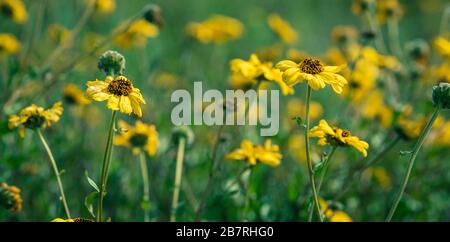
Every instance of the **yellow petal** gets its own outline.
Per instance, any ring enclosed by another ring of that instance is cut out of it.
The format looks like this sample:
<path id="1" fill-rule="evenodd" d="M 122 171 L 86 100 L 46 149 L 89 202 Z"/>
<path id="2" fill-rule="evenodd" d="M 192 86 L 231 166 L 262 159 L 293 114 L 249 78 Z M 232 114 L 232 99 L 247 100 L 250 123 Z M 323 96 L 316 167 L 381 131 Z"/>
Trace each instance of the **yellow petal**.
<path id="1" fill-rule="evenodd" d="M 131 104 L 129 97 L 125 96 L 121 96 L 120 99 L 119 105 L 120 107 L 120 111 L 126 114 L 131 114 L 133 110 Z"/>

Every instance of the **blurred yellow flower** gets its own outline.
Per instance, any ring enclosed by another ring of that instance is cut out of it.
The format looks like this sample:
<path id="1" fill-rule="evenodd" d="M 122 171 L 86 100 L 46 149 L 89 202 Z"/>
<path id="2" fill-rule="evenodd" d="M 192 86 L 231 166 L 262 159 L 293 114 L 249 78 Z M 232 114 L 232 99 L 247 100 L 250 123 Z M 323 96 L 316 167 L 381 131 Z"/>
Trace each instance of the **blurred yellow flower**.
<path id="1" fill-rule="evenodd" d="M 305 138 L 303 134 L 296 133 L 292 135 L 291 135 L 288 140 L 287 147 L 288 150 L 290 155 L 296 160 L 297 160 L 302 164 L 306 166 L 307 165 L 306 160 L 306 153 L 304 152 L 305 148 Z"/>
<path id="2" fill-rule="evenodd" d="M 149 156 L 153 156 L 156 154 L 159 143 L 158 134 L 154 125 L 149 125 L 139 121 L 135 122 L 135 126 L 131 126 L 123 120 L 118 121 L 118 126 L 121 131 L 121 134 L 114 137 L 114 144 L 119 146 L 123 146 L 130 147 L 134 155 L 138 155 L 143 151 L 148 153 Z"/>
<path id="3" fill-rule="evenodd" d="M 387 171 L 382 167 L 377 167 L 369 167 L 368 169 L 363 172 L 362 176 L 363 178 L 368 180 L 372 178 L 374 178 L 377 183 L 384 189 L 386 189 L 390 188 L 391 184 L 391 177 Z"/>
<path id="4" fill-rule="evenodd" d="M 289 60 L 285 60 L 280 62 L 275 66 L 283 72 L 283 79 L 287 85 L 291 87 L 306 80 L 308 84 L 312 89 L 317 90 L 324 88 L 327 84 L 331 85 L 333 90 L 338 94 L 342 93 L 343 87 L 347 84 L 347 80 L 343 76 L 336 74 L 346 67 L 344 66 L 324 66 L 318 59 L 307 58 L 298 64 L 294 62 Z"/>
<path id="5" fill-rule="evenodd" d="M 231 160 L 241 160 L 245 161 L 250 165 L 256 165 L 258 162 L 274 167 L 278 166 L 281 162 L 282 156 L 279 152 L 279 148 L 277 145 L 273 145 L 269 139 L 266 139 L 262 146 L 253 144 L 250 140 L 244 139 L 241 143 L 241 147 L 231 152 L 225 156 L 226 159 Z"/>
<path id="6" fill-rule="evenodd" d="M 16 22 L 17 23 L 24 23 L 27 19 L 28 17 L 25 5 L 22 0 L 0 0 L 0 14 L 12 19 L 12 21 Z"/>
<path id="7" fill-rule="evenodd" d="M 364 13 L 369 10 L 371 6 L 375 3 L 375 0 L 353 0 L 353 2 L 351 8 L 352 12 L 356 15 L 360 15 L 363 13 Z"/>
<path id="8" fill-rule="evenodd" d="M 100 13 L 105 14 L 111 13 L 115 10 L 116 6 L 116 1 L 114 0 L 87 0 L 85 1 L 89 4 L 92 4 L 93 1 L 95 1 L 94 6 L 95 10 Z"/>
<path id="9" fill-rule="evenodd" d="M 290 24 L 279 15 L 275 13 L 273 13 L 269 15 L 268 19 L 268 23 L 270 27 L 278 36 L 282 41 L 288 44 L 293 44 L 298 41 L 298 34 Z"/>
<path id="10" fill-rule="evenodd" d="M 322 146 L 329 144 L 333 146 L 353 147 L 361 153 L 362 153 L 365 158 L 367 155 L 367 150 L 369 146 L 367 142 L 361 140 L 357 137 L 352 135 L 349 131 L 341 129 L 335 126 L 331 127 L 326 121 L 322 119 L 317 126 L 313 127 L 310 131 L 310 136 L 319 138 L 318 144 Z"/>
<path id="11" fill-rule="evenodd" d="M 277 59 L 282 55 L 283 49 L 282 45 L 278 43 L 271 46 L 259 48 L 255 51 L 256 55 L 264 62 L 269 61 L 273 61 Z"/>
<path id="12" fill-rule="evenodd" d="M 286 55 L 287 53 L 287 59 L 297 63 L 299 63 L 305 59 L 308 58 L 308 55 L 305 53 L 294 48 L 290 48 L 289 50 L 288 48 Z"/>
<path id="13" fill-rule="evenodd" d="M 99 102 L 103 101 L 108 100 L 107 104 L 107 108 L 113 110 L 121 110 L 119 111 L 126 114 L 130 114 L 133 112 L 137 117 L 142 117 L 142 112 L 140 104 L 145 104 L 145 101 L 139 89 L 134 87 L 131 81 L 124 76 L 118 76 L 114 78 L 108 75 L 104 81 L 99 80 L 91 81 L 87 81 L 87 92 L 86 90 L 87 97 Z"/>
<path id="14" fill-rule="evenodd" d="M 331 32 L 331 39 L 334 44 L 339 44 L 337 45 L 344 44 L 353 43 L 357 41 L 358 39 L 358 30 L 353 26 L 349 26 L 339 25 L 335 27 L 334 27 Z"/>
<path id="15" fill-rule="evenodd" d="M 365 97 L 365 102 L 362 110 L 362 114 L 365 118 L 378 120 L 383 128 L 387 128 L 391 126 L 393 115 L 393 110 L 386 105 L 383 99 L 382 91 L 376 90 Z"/>
<path id="16" fill-rule="evenodd" d="M 237 39 L 241 36 L 244 30 L 243 24 L 238 20 L 227 16 L 219 15 L 215 15 L 202 22 L 192 22 L 187 25 L 186 30 L 187 34 L 192 37 L 203 43 L 208 43 L 212 42 L 217 43 L 221 43 Z"/>
<path id="17" fill-rule="evenodd" d="M 67 40 L 67 39 L 70 35 L 70 30 L 65 27 L 61 25 L 56 23 L 57 24 L 50 24 L 48 27 L 48 32 L 51 40 L 52 40 L 58 43 L 61 43 Z"/>
<path id="18" fill-rule="evenodd" d="M 51 221 L 52 222 L 74 222 L 74 220 L 72 219 L 68 219 L 56 218 Z"/>
<path id="19" fill-rule="evenodd" d="M 7 33 L 0 33 L 0 59 L 6 57 L 6 56 L 11 55 L 18 53 L 21 47 L 20 43 L 15 36 Z"/>
<path id="20" fill-rule="evenodd" d="M 16 128 L 20 126 L 19 131 L 19 135 L 24 138 L 25 134 L 25 128 L 34 129 L 51 127 L 50 126 L 54 123 L 58 122 L 64 110 L 61 102 L 56 102 L 51 108 L 46 110 L 42 107 L 33 104 L 21 110 L 20 115 L 11 115 L 9 118 L 8 127 L 11 129 Z"/>
<path id="21" fill-rule="evenodd" d="M 353 222 L 352 218 L 346 213 L 343 211 L 337 209 L 333 206 L 328 204 L 323 198 L 319 198 L 319 201 L 320 207 L 323 212 L 325 216 L 328 220 L 330 222 Z"/>
<path id="22" fill-rule="evenodd" d="M 427 120 L 424 116 L 420 116 L 414 119 L 410 117 L 404 115 L 400 115 L 397 121 L 395 128 L 397 132 L 403 139 L 408 140 L 414 139 L 418 137 L 421 133 L 425 125 Z"/>
<path id="23" fill-rule="evenodd" d="M 444 37 L 440 36 L 441 37 L 437 37 L 434 41 L 434 46 L 439 53 L 443 56 L 450 59 L 450 40 Z"/>
<path id="24" fill-rule="evenodd" d="M 142 47 L 146 45 L 148 39 L 157 37 L 159 33 L 159 29 L 157 25 L 151 23 L 144 19 L 140 19 L 135 21 L 130 25 L 126 31 L 117 35 L 114 39 L 114 43 L 118 45 L 119 47 L 124 48 L 129 48 L 133 46 Z"/>
<path id="25" fill-rule="evenodd" d="M 71 104 L 80 105 L 86 105 L 90 103 L 90 101 L 85 95 L 85 93 L 74 84 L 68 84 L 66 85 L 65 86 L 63 91 L 64 99 L 64 100 Z"/>
<path id="26" fill-rule="evenodd" d="M 304 118 L 306 113 L 306 105 L 298 98 L 293 98 L 288 101 L 287 106 L 287 113 L 289 118 L 300 116 Z M 322 116 L 323 112 L 323 108 L 321 104 L 319 102 L 311 101 L 310 106 L 309 115 L 311 120 L 314 120 Z"/>
<path id="27" fill-rule="evenodd" d="M 402 17 L 404 13 L 403 6 L 396 0 L 378 0 L 377 3 L 377 18 L 380 23 L 384 23 L 390 18 L 394 18 L 398 19 Z"/>
<path id="28" fill-rule="evenodd" d="M 78 218 L 68 219 L 56 218 L 51 221 L 52 222 L 93 222 L 92 220 L 83 218 Z"/>
<path id="29" fill-rule="evenodd" d="M 2 206 L 11 211 L 17 213 L 21 211 L 22 209 L 22 203 L 23 203 L 21 195 L 21 191 L 18 187 L 14 186 L 11 186 L 4 182 L 0 183 L 0 206 Z"/>

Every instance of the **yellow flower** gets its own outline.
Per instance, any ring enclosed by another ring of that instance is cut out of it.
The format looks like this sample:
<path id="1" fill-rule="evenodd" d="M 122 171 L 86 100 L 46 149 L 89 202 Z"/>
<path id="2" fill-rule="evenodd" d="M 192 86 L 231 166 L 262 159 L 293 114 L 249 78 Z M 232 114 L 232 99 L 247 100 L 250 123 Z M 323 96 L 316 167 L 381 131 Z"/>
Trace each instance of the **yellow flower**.
<path id="1" fill-rule="evenodd" d="M 358 33 L 357 29 L 353 26 L 337 26 L 332 29 L 331 36 L 332 42 L 336 44 L 345 44 L 355 42 L 358 38 Z"/>
<path id="2" fill-rule="evenodd" d="M 381 124 L 382 127 L 387 128 L 391 126 L 392 119 L 393 115 L 393 111 L 384 103 L 382 92 L 378 91 L 380 90 L 375 90 L 365 97 L 366 101 L 364 105 L 363 104 L 362 114 L 365 118 L 378 120 Z"/>
<path id="3" fill-rule="evenodd" d="M 67 40 L 67 39 L 70 35 L 70 30 L 63 26 L 59 24 L 50 24 L 48 28 L 49 35 L 52 40 L 58 43 L 61 43 Z"/>
<path id="4" fill-rule="evenodd" d="M 74 220 L 72 219 L 68 219 L 56 218 L 51 221 L 52 222 L 74 222 Z"/>
<path id="5" fill-rule="evenodd" d="M 250 140 L 244 139 L 241 143 L 241 147 L 227 154 L 225 158 L 229 160 L 242 160 L 246 161 L 249 165 L 255 165 L 259 162 L 271 166 L 275 167 L 279 165 L 281 161 L 282 156 L 279 152 L 279 147 L 276 145 L 272 145 L 270 139 L 265 141 L 263 146 L 255 145 Z"/>
<path id="6" fill-rule="evenodd" d="M 107 108 L 113 110 L 120 110 L 120 112 L 130 115 L 133 112 L 137 117 L 142 117 L 142 112 L 140 104 L 145 104 L 145 101 L 139 89 L 134 87 L 131 81 L 124 76 L 119 76 L 114 78 L 108 75 L 104 81 L 99 80 L 91 81 L 87 81 L 87 89 L 86 93 L 88 97 L 94 100 L 99 102 L 103 101 L 108 100 L 107 104 Z"/>
<path id="7" fill-rule="evenodd" d="M 308 57 L 309 56 L 305 53 L 294 48 L 290 48 L 289 50 L 288 48 L 286 55 L 287 53 L 287 59 L 292 61 L 298 63 L 302 61 Z"/>
<path id="8" fill-rule="evenodd" d="M 146 44 L 148 39 L 157 37 L 159 33 L 159 29 L 157 25 L 151 23 L 144 19 L 140 19 L 135 21 L 134 21 L 126 31 L 122 33 L 117 35 L 114 39 L 114 43 L 118 45 L 119 47 L 124 48 L 129 48 L 132 46 L 142 47 Z"/>
<path id="9" fill-rule="evenodd" d="M 367 150 L 369 146 L 367 142 L 361 140 L 357 137 L 351 135 L 350 131 L 344 130 L 339 128 L 335 126 L 331 127 L 326 121 L 322 119 L 317 126 L 313 127 L 310 131 L 310 136 L 319 138 L 318 144 L 322 146 L 329 144 L 333 146 L 337 146 L 352 147 L 359 151 L 365 158 L 367 155 Z"/>
<path id="10" fill-rule="evenodd" d="M 447 58 L 450 58 L 450 42 L 447 38 L 440 36 L 434 40 L 434 46 L 439 53 L 443 56 Z"/>
<path id="11" fill-rule="evenodd" d="M 356 15 L 360 15 L 365 12 L 368 11 L 371 6 L 376 1 L 374 0 L 353 0 L 353 2 L 351 8 L 352 12 Z"/>
<path id="12" fill-rule="evenodd" d="M 0 59 L 9 55 L 11 55 L 15 54 L 19 52 L 21 46 L 20 43 L 15 36 L 7 33 L 0 33 Z"/>
<path id="13" fill-rule="evenodd" d="M 230 67 L 231 71 L 230 84 L 232 88 L 237 89 L 242 89 L 246 90 L 251 88 L 251 87 L 259 82 L 264 81 L 272 81 L 278 84 L 283 95 L 289 95 L 294 93 L 294 89 L 290 87 L 283 82 L 282 77 L 280 70 L 273 68 L 273 64 L 270 62 L 261 62 L 256 54 L 252 54 L 248 61 L 240 59 L 234 59 L 230 61 Z"/>
<path id="14" fill-rule="evenodd" d="M 93 222 L 92 220 L 83 218 L 78 218 L 68 219 L 56 218 L 51 221 L 52 222 Z"/>
<path id="15" fill-rule="evenodd" d="M 58 122 L 63 112 L 62 102 L 56 102 L 50 109 L 44 110 L 44 108 L 33 104 L 21 110 L 20 115 L 10 115 L 9 120 L 8 127 L 11 129 L 16 128 L 20 126 L 19 131 L 19 135 L 24 138 L 25 132 L 25 128 L 33 129 L 50 127 L 52 124 Z"/>
<path id="16" fill-rule="evenodd" d="M 275 66 L 283 72 L 283 79 L 287 85 L 291 87 L 306 80 L 308 84 L 312 89 L 317 90 L 324 88 L 327 84 L 331 85 L 334 91 L 339 94 L 343 92 L 343 87 L 347 84 L 347 80 L 342 76 L 336 73 L 341 71 L 345 66 L 324 66 L 318 59 L 307 58 L 298 64 L 294 62 L 289 60 L 285 60 L 280 62 Z"/>
<path id="17" fill-rule="evenodd" d="M 14 186 L 9 186 L 7 183 L 3 182 L 4 183 L 0 183 L 0 205 L 3 206 L 13 212 L 17 213 L 21 211 L 22 209 L 22 203 L 23 203 L 21 195 L 21 191 L 18 187 Z"/>
<path id="18" fill-rule="evenodd" d="M 116 4 L 115 0 L 86 0 L 87 3 L 90 4 L 94 1 L 95 1 L 94 6 L 95 10 L 100 13 L 105 14 L 111 13 L 115 10 L 116 6 Z"/>
<path id="19" fill-rule="evenodd" d="M 74 84 L 66 84 L 63 91 L 64 98 L 67 102 L 71 104 L 82 105 L 86 105 L 90 103 L 90 101 L 85 95 L 85 93 Z"/>
<path id="20" fill-rule="evenodd" d="M 382 167 L 370 167 L 362 174 L 363 178 L 367 179 L 371 179 L 373 177 L 378 184 L 384 189 L 388 189 L 391 185 L 391 178 L 388 172 Z"/>
<path id="21" fill-rule="evenodd" d="M 297 117 L 298 116 L 305 117 L 306 111 L 306 106 L 301 100 L 297 98 L 293 98 L 288 101 L 287 106 L 287 113 L 289 118 Z M 311 120 L 314 120 L 322 116 L 323 112 L 323 108 L 321 104 L 317 102 L 312 101 L 310 104 L 310 111 L 309 115 Z"/>
<path id="22" fill-rule="evenodd" d="M 255 51 L 256 55 L 261 59 L 261 61 L 267 62 L 265 61 L 273 61 L 277 59 L 281 56 L 283 51 L 283 47 L 282 45 L 277 43 L 271 46 L 259 48 Z"/>
<path id="23" fill-rule="evenodd" d="M 353 222 L 353 221 L 349 215 L 343 211 L 339 210 L 332 205 L 329 205 L 323 198 L 319 198 L 319 202 L 321 209 L 328 220 L 330 222 Z"/>
<path id="24" fill-rule="evenodd" d="M 215 15 L 202 22 L 192 22 L 187 25 L 186 30 L 187 34 L 203 43 L 208 43 L 212 42 L 217 43 L 223 43 L 232 40 L 238 39 L 242 34 L 244 30 L 244 27 L 241 22 L 236 19 L 227 16 L 219 15 Z"/>
<path id="25" fill-rule="evenodd" d="M 422 130 L 425 126 L 427 120 L 426 119 L 423 115 L 416 118 L 411 118 L 412 108 L 411 106 L 406 106 L 398 118 L 397 123 L 395 127 L 395 129 L 400 136 L 401 137 L 406 140 L 409 140 L 417 138 L 421 134 Z"/>
<path id="26" fill-rule="evenodd" d="M 154 125 L 149 125 L 139 121 L 135 122 L 135 126 L 131 126 L 124 121 L 120 120 L 118 125 L 122 132 L 120 135 L 114 137 L 114 144 L 116 145 L 130 147 L 134 155 L 138 155 L 140 152 L 144 151 L 148 153 L 148 155 L 153 156 L 156 154 L 159 143 L 158 134 Z"/>
<path id="27" fill-rule="evenodd" d="M 282 19 L 280 15 L 274 13 L 269 15 L 268 19 L 268 23 L 270 27 L 281 39 L 283 41 L 288 44 L 292 44 L 298 41 L 298 35 L 297 33 L 293 28 L 286 20 Z"/>
<path id="28" fill-rule="evenodd" d="M 403 8 L 400 3 L 396 0 L 378 0 L 377 3 L 377 16 L 378 20 L 380 23 L 384 23 L 390 18 L 397 18 L 397 19 L 402 17 L 404 12 L 403 13 Z"/>
<path id="29" fill-rule="evenodd" d="M 2 14 L 12 19 L 14 22 L 19 23 L 24 23 L 27 19 L 28 18 L 26 10 L 25 5 L 22 0 L 0 0 L 0 14 Z"/>

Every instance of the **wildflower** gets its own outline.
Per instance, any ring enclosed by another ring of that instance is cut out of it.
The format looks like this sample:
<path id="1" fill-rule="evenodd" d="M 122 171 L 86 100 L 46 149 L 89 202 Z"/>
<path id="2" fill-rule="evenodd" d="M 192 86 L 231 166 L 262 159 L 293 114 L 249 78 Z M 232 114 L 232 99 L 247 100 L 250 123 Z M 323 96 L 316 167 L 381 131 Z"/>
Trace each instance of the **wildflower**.
<path id="1" fill-rule="evenodd" d="M 258 57 L 264 62 L 270 62 L 279 58 L 282 54 L 283 50 L 282 51 L 282 46 L 279 44 L 274 44 L 274 45 L 266 47 L 258 48 L 255 52 Z"/>
<path id="2" fill-rule="evenodd" d="M 377 3 L 377 16 L 378 20 L 380 23 L 384 23 L 390 18 L 398 19 L 402 17 L 403 15 L 403 8 L 400 3 L 396 0 L 378 0 Z"/>
<path id="3" fill-rule="evenodd" d="M 280 15 L 274 13 L 268 16 L 268 23 L 270 27 L 279 37 L 282 41 L 288 44 L 292 44 L 298 41 L 298 35 L 297 33 L 293 28 L 286 20 L 282 19 Z"/>
<path id="4" fill-rule="evenodd" d="M 343 211 L 339 210 L 337 205 L 333 204 L 334 203 L 329 204 L 328 202 L 321 198 L 319 198 L 319 200 L 320 206 L 324 214 L 330 222 L 353 222 L 353 221 L 349 215 Z"/>
<path id="5" fill-rule="evenodd" d="M 16 128 L 20 126 L 19 131 L 19 135 L 24 138 L 25 134 L 25 128 L 32 129 L 46 128 L 51 126 L 54 123 L 58 122 L 63 111 L 62 102 L 57 102 L 51 108 L 46 110 L 42 107 L 33 104 L 21 110 L 20 115 L 14 115 L 10 116 L 8 126 L 11 129 Z"/>
<path id="6" fill-rule="evenodd" d="M 315 137 L 319 138 L 318 144 L 322 146 L 329 144 L 333 146 L 353 147 L 361 153 L 362 153 L 365 158 L 367 155 L 367 150 L 369 146 L 367 142 L 361 140 L 357 137 L 352 135 L 350 131 L 344 130 L 335 126 L 332 127 L 323 119 L 319 121 L 319 125 L 316 126 L 311 129 L 310 132 L 311 137 Z"/>
<path id="7" fill-rule="evenodd" d="M 121 146 L 131 147 L 133 154 L 136 155 L 143 151 L 147 152 L 151 156 L 155 156 L 159 143 L 158 134 L 154 125 L 149 125 L 139 121 L 135 122 L 135 126 L 131 126 L 124 121 L 120 120 L 118 125 L 122 131 L 122 133 L 114 138 L 114 144 Z"/>
<path id="8" fill-rule="evenodd" d="M 86 4 L 91 5 L 89 4 L 94 4 L 94 10 L 99 13 L 104 14 L 108 14 L 114 12 L 114 11 L 116 7 L 116 1 L 114 0 L 85 0 Z"/>
<path id="9" fill-rule="evenodd" d="M 50 24 L 48 28 L 49 38 L 58 43 L 61 43 L 67 40 L 67 39 L 70 35 L 70 30 L 63 26 L 59 24 Z"/>
<path id="10" fill-rule="evenodd" d="M 362 114 L 365 118 L 378 120 L 380 122 L 381 126 L 387 128 L 391 126 L 392 119 L 393 115 L 393 113 L 392 109 L 387 106 L 384 102 L 382 93 L 378 90 L 373 90 L 367 97 L 366 95 L 366 100 L 364 105 L 363 106 Z"/>
<path id="11" fill-rule="evenodd" d="M 408 42 L 405 46 L 406 51 L 412 60 L 419 64 L 425 65 L 428 59 L 430 52 L 430 48 L 427 42 L 421 39 L 418 39 Z"/>
<path id="12" fill-rule="evenodd" d="M 17 213 L 21 211 L 22 209 L 22 202 L 21 194 L 20 196 L 21 191 L 18 187 L 14 186 L 9 186 L 7 183 L 4 182 L 0 183 L 0 206 L 2 206 L 11 211 Z"/>
<path id="13" fill-rule="evenodd" d="M 307 58 L 298 64 L 294 62 L 289 60 L 285 60 L 280 62 L 275 66 L 283 72 L 283 79 L 287 85 L 291 87 L 306 80 L 308 84 L 312 89 L 316 90 L 324 88 L 327 84 L 331 85 L 333 90 L 338 94 L 342 93 L 343 87 L 347 84 L 347 80 L 342 76 L 336 73 L 340 72 L 345 66 L 324 66 L 318 59 Z"/>
<path id="14" fill-rule="evenodd" d="M 15 36 L 7 33 L 0 33 L 0 59 L 7 56 L 15 54 L 19 52 L 21 46 L 20 43 Z"/>
<path id="15" fill-rule="evenodd" d="M 242 160 L 246 161 L 249 165 L 255 165 L 259 162 L 270 166 L 275 167 L 279 165 L 281 161 L 282 156 L 279 152 L 279 148 L 278 145 L 272 145 L 271 140 L 267 139 L 262 146 L 256 145 L 252 143 L 249 140 L 245 139 L 241 143 L 241 147 L 227 154 L 225 158 L 229 160 Z"/>
<path id="16" fill-rule="evenodd" d="M 15 22 L 20 24 L 25 22 L 28 18 L 27 13 L 25 6 L 25 5 L 22 0 L 0 0 L 0 14 L 1 14 L 11 19 Z"/>
<path id="17" fill-rule="evenodd" d="M 124 76 L 118 76 L 114 78 L 111 76 L 107 76 L 104 81 L 100 80 L 90 81 L 87 82 L 87 89 L 86 93 L 89 98 L 99 102 L 107 100 L 107 108 L 113 110 L 120 110 L 120 112 L 130 115 L 133 112 L 137 117 L 142 117 L 142 112 L 140 104 L 145 104 L 145 101 L 139 89 L 134 87 L 132 83 L 129 79 Z"/>
<path id="18" fill-rule="evenodd" d="M 447 58 L 450 58 L 450 40 L 449 40 L 446 38 L 441 36 L 441 37 L 436 38 L 434 41 L 434 46 L 439 53 L 443 56 Z"/>
<path id="19" fill-rule="evenodd" d="M 149 4 L 151 5 L 148 5 L 148 12 L 147 10 L 144 14 L 144 19 L 148 21 L 150 23 L 157 25 L 158 27 L 162 27 L 164 25 L 164 21 L 162 17 L 161 10 L 161 8 L 157 5 L 153 4 Z"/>
<path id="20" fill-rule="evenodd" d="M 51 221 L 52 222 L 93 222 L 92 220 L 83 218 L 78 218 L 68 219 L 56 218 Z"/>
<path id="21" fill-rule="evenodd" d="M 252 54 L 248 61 L 240 59 L 234 59 L 230 61 L 230 68 L 232 73 L 230 79 L 230 83 L 233 89 L 242 89 L 246 90 L 259 83 L 263 81 L 272 81 L 278 84 L 280 88 L 283 95 L 293 94 L 294 90 L 283 82 L 281 73 L 278 69 L 274 69 L 272 62 L 261 62 L 256 54 Z"/>
<path id="22" fill-rule="evenodd" d="M 368 180 L 372 178 L 374 178 L 377 183 L 384 189 L 388 189 L 391 185 L 391 178 L 388 172 L 382 167 L 370 167 L 362 173 L 362 177 Z"/>
<path id="23" fill-rule="evenodd" d="M 71 104 L 80 105 L 86 105 L 90 103 L 90 101 L 85 95 L 85 93 L 74 84 L 68 84 L 66 85 L 65 86 L 63 91 L 64 99 L 64 100 Z"/>
<path id="24" fill-rule="evenodd" d="M 293 98 L 288 101 L 287 106 L 287 113 L 289 118 L 298 117 L 296 116 L 302 115 L 300 116 L 305 117 L 306 110 L 306 106 L 305 105 L 301 100 L 297 98 Z M 312 101 L 310 104 L 310 108 L 309 113 L 311 121 L 312 120 L 314 120 L 322 116 L 323 112 L 323 108 L 321 104 L 317 102 Z"/>
<path id="25" fill-rule="evenodd" d="M 372 8 L 375 2 L 375 0 L 353 0 L 353 2 L 351 8 L 352 12 L 356 15 L 360 15 L 370 10 L 370 8 Z"/>
<path id="26" fill-rule="evenodd" d="M 305 53 L 294 48 L 291 48 L 287 50 L 287 59 L 292 61 L 298 63 L 302 61 L 308 57 L 309 56 Z"/>
<path id="27" fill-rule="evenodd" d="M 425 125 L 426 121 L 426 119 L 424 116 L 420 116 L 416 118 L 412 118 L 411 116 L 412 112 L 412 107 L 410 106 L 405 106 L 398 118 L 397 123 L 394 128 L 397 133 L 401 138 L 405 140 L 409 140 L 416 139 L 420 134 Z"/>
<path id="28" fill-rule="evenodd" d="M 104 52 L 100 57 L 98 63 L 98 68 L 103 71 L 108 75 L 112 75 L 116 74 L 120 75 L 124 72 L 126 65 L 126 61 L 124 57 L 124 56 L 119 53 L 118 52 L 109 50 L 109 51 Z"/>
<path id="29" fill-rule="evenodd" d="M 232 40 L 238 39 L 242 34 L 244 30 L 244 27 L 241 22 L 236 19 L 227 16 L 219 15 L 215 15 L 202 22 L 193 22 L 188 24 L 186 28 L 187 34 L 203 43 L 208 43 L 212 42 L 217 43 L 223 43 Z"/>
<path id="30" fill-rule="evenodd" d="M 334 27 L 331 33 L 331 36 L 332 42 L 339 45 L 351 43 L 356 41 L 358 36 L 358 32 L 356 28 L 353 26 L 338 26 Z"/>
<path id="31" fill-rule="evenodd" d="M 140 19 L 135 21 L 130 25 L 126 31 L 122 33 L 117 35 L 114 39 L 114 43 L 116 43 L 119 47 L 124 48 L 129 48 L 132 46 L 142 47 L 146 44 L 148 39 L 157 37 L 159 33 L 159 29 L 157 25 L 151 23 L 144 19 Z"/>
<path id="32" fill-rule="evenodd" d="M 194 142 L 195 138 L 195 136 L 192 130 L 192 129 L 187 126 L 176 126 L 172 131 L 172 141 L 176 144 L 178 144 L 179 141 L 181 137 L 182 138 L 185 140 L 186 144 L 187 147 L 191 146 Z"/>
<path id="33" fill-rule="evenodd" d="M 433 87 L 432 97 L 433 105 L 440 108 L 446 109 L 450 109 L 450 84 L 446 82 L 441 82 Z"/>

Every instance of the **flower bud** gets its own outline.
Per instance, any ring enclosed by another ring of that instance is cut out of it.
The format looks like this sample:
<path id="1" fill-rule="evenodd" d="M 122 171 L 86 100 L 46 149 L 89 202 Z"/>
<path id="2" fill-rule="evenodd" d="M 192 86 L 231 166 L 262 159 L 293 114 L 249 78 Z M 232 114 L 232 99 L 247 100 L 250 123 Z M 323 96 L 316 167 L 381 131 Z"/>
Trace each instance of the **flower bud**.
<path id="1" fill-rule="evenodd" d="M 20 189 L 15 186 L 9 186 L 9 185 L 5 183 L 1 183 L 0 186 L 0 206 L 4 207 L 9 210 L 13 212 L 20 212 L 22 208 L 22 199 L 20 193 Z"/>
<path id="2" fill-rule="evenodd" d="M 125 69 L 126 61 L 124 57 L 124 56 L 117 52 L 115 51 L 109 50 L 100 56 L 98 63 L 98 68 L 103 71 L 108 75 L 122 75 Z"/>
<path id="3" fill-rule="evenodd" d="M 450 84 L 446 82 L 442 82 L 433 87 L 432 99 L 433 103 L 434 106 L 437 107 L 445 109 L 450 109 Z"/>
<path id="4" fill-rule="evenodd" d="M 159 6 L 154 4 L 151 4 L 147 6 L 148 10 L 144 13 L 144 19 L 153 24 L 158 25 L 156 26 L 161 27 L 165 24 L 164 23 L 163 19 L 161 15 L 161 10 Z"/>
<path id="5" fill-rule="evenodd" d="M 172 131 L 172 139 L 175 144 L 178 144 L 180 138 L 184 138 L 186 143 L 187 148 L 188 147 L 192 145 L 195 137 L 193 132 L 192 129 L 187 126 L 176 126 Z"/>
<path id="6" fill-rule="evenodd" d="M 421 39 L 417 39 L 411 41 L 406 44 L 405 48 L 407 53 L 408 53 L 409 57 L 416 61 L 420 61 L 425 59 L 429 56 L 430 48 L 427 42 Z"/>

